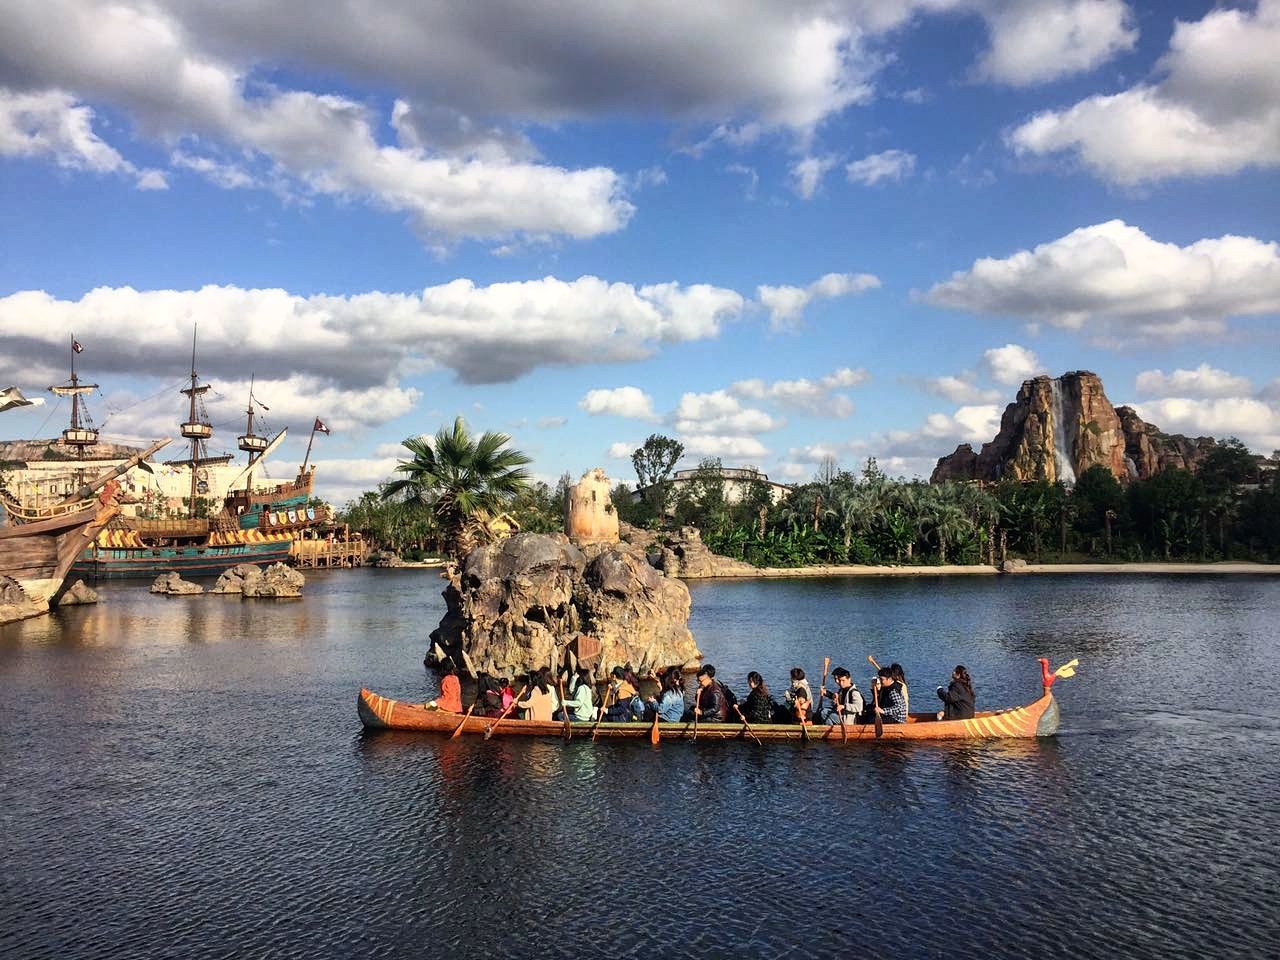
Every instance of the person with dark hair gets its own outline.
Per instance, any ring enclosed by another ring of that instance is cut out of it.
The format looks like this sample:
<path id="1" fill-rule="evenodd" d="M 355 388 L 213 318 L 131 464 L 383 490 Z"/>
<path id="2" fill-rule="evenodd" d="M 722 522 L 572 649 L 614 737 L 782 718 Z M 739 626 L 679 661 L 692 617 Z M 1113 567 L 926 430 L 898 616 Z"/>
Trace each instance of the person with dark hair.
<path id="1" fill-rule="evenodd" d="M 937 695 L 944 704 L 944 710 L 937 713 L 938 720 L 960 720 L 973 718 L 975 714 L 975 694 L 970 676 L 964 665 L 957 665 L 951 676 L 948 688 L 944 690 L 941 686 L 937 688 Z"/>
<path id="2" fill-rule="evenodd" d="M 433 708 L 462 714 L 461 686 L 457 673 L 457 668 L 452 658 L 447 657 L 440 662 L 439 668 L 442 675 L 440 683 L 440 693 L 437 699 L 428 702 L 427 706 Z"/>
<path id="3" fill-rule="evenodd" d="M 610 705 L 604 716 L 605 720 L 611 722 L 625 722 L 636 719 L 636 705 L 640 707 L 639 713 L 643 717 L 643 703 L 639 699 L 638 690 L 632 681 L 628 679 L 628 671 L 622 666 L 615 666 L 611 672 L 613 677 L 610 687 Z"/>
<path id="4" fill-rule="evenodd" d="M 682 669 L 679 665 L 670 667 L 662 676 L 660 695 L 657 699 L 649 697 L 648 702 L 652 711 L 656 714 L 660 722 L 680 722 L 686 709 L 685 694 L 685 686 Z M 648 716 L 652 720 L 652 713 Z"/>
<path id="5" fill-rule="evenodd" d="M 905 709 L 909 714 L 909 692 L 903 668 L 900 664 L 895 662 L 890 664 L 889 669 L 891 671 L 892 677 L 900 686 Z"/>
<path id="6" fill-rule="evenodd" d="M 505 713 L 515 700 L 515 692 L 511 684 L 511 679 L 504 677 L 499 679 L 501 700 L 502 711 Z"/>
<path id="7" fill-rule="evenodd" d="M 881 667 L 874 682 L 877 693 L 874 711 L 885 723 L 907 723 L 907 710 L 901 682 L 894 677 L 892 667 Z"/>
<path id="8" fill-rule="evenodd" d="M 749 691 L 741 706 L 742 714 L 749 723 L 772 723 L 775 707 L 769 691 L 760 673 L 752 670 L 747 676 Z"/>
<path id="9" fill-rule="evenodd" d="M 551 681 L 549 669 L 545 667 L 528 675 L 528 688 L 524 696 L 516 704 L 523 712 L 523 719 L 550 722 L 559 706 L 558 697 Z"/>
<path id="10" fill-rule="evenodd" d="M 497 717 L 501 715 L 503 708 L 501 685 L 499 679 L 485 673 L 480 675 L 477 686 L 476 708 L 475 713 L 480 716 L 491 717 Z"/>
<path id="11" fill-rule="evenodd" d="M 810 719 L 809 711 L 813 702 L 813 695 L 803 669 L 797 666 L 791 669 L 790 674 L 791 683 L 784 696 L 785 701 L 791 715 L 790 720 L 799 720 L 804 723 Z M 801 694 L 806 705 L 801 716 L 797 703 Z"/>
<path id="12" fill-rule="evenodd" d="M 596 719 L 595 693 L 592 673 L 590 668 L 580 667 L 570 679 L 566 705 L 570 712 L 569 719 L 575 722 L 590 722 Z M 564 716 L 562 711 L 557 711 L 555 719 L 563 720 Z"/>
<path id="13" fill-rule="evenodd" d="M 698 688 L 695 692 L 695 706 L 692 712 L 703 722 L 726 722 L 728 715 L 728 703 L 723 685 L 715 679 L 716 670 L 712 664 L 703 664 L 697 671 Z"/>
<path id="14" fill-rule="evenodd" d="M 819 708 L 819 721 L 829 726 L 856 723 L 865 706 L 862 695 L 854 683 L 849 670 L 843 667 L 837 667 L 832 674 L 836 684 L 834 692 L 828 693 L 824 688 L 821 692 L 822 699 Z"/>

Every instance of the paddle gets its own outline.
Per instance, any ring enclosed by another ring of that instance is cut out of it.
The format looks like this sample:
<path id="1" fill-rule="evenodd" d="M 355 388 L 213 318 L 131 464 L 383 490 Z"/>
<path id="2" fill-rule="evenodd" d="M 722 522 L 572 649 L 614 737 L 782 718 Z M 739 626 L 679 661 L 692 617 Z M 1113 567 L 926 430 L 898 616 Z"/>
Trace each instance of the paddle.
<path id="1" fill-rule="evenodd" d="M 471 716 L 476 704 L 474 702 L 468 709 L 462 720 L 451 734 L 450 739 L 454 739 L 460 736 L 467 721 Z"/>
<path id="2" fill-rule="evenodd" d="M 659 724 L 659 717 L 655 704 L 655 712 L 652 727 L 650 733 L 650 740 L 652 745 L 658 745 L 660 741 Z"/>
<path id="3" fill-rule="evenodd" d="M 702 689 L 700 686 L 695 696 L 695 706 L 693 716 L 693 733 L 691 738 L 691 742 L 696 742 L 699 718 L 700 702 Z"/>
<path id="4" fill-rule="evenodd" d="M 500 722 L 507 717 L 510 712 L 515 708 L 517 702 L 524 694 L 528 688 L 526 683 L 521 689 L 493 723 L 486 725 L 484 736 L 485 741 L 490 739 L 494 731 Z"/>
<path id="5" fill-rule="evenodd" d="M 754 739 L 756 743 L 762 745 L 760 740 L 751 727 L 738 705 L 735 702 L 734 708 L 743 723 L 745 731 Z"/>
<path id="6" fill-rule="evenodd" d="M 881 738 L 883 735 L 883 723 L 878 704 L 879 677 L 877 676 L 872 685 L 873 695 L 873 703 L 874 729 L 876 738 Z M 878 672 L 880 668 L 874 657 L 868 655 L 868 660 Z"/>
<path id="7" fill-rule="evenodd" d="M 572 728 L 569 716 L 569 708 L 565 696 L 563 680 L 561 677 L 557 677 L 557 686 L 561 705 L 561 709 L 564 716 L 563 735 L 567 743 L 571 739 L 572 735 Z"/>
<path id="8" fill-rule="evenodd" d="M 602 701 L 597 719 L 593 727 L 592 734 L 593 743 L 596 739 L 600 723 L 602 721 L 608 706 L 610 696 L 612 692 L 612 687 L 607 687 Z"/>

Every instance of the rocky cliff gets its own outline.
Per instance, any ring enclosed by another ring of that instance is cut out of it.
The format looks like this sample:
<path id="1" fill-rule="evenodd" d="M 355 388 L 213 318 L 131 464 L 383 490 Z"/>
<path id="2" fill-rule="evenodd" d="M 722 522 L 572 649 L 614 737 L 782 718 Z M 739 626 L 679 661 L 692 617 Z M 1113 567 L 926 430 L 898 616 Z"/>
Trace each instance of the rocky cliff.
<path id="1" fill-rule="evenodd" d="M 1164 433 L 1142 421 L 1130 407 L 1114 408 L 1107 398 L 1100 378 L 1089 371 L 1074 371 L 1057 378 L 1042 376 L 1023 382 L 1014 402 L 1006 406 L 997 436 L 976 454 L 968 444 L 961 444 L 955 452 L 939 460 L 930 481 L 1015 479 L 1073 482 L 1078 475 L 1094 465 L 1102 465 L 1123 482 L 1175 466 L 1194 470 L 1215 442 L 1209 438 L 1194 439 Z"/>
<path id="2" fill-rule="evenodd" d="M 430 638 L 457 660 L 464 651 L 480 671 L 509 676 L 544 666 L 566 664 L 569 655 L 603 675 L 609 668 L 629 663 L 640 672 L 696 662 L 700 655 L 688 627 L 691 599 L 685 584 L 651 567 L 642 550 L 625 543 L 573 545 L 565 534 L 522 534 L 472 550 L 444 593 L 448 612 Z"/>

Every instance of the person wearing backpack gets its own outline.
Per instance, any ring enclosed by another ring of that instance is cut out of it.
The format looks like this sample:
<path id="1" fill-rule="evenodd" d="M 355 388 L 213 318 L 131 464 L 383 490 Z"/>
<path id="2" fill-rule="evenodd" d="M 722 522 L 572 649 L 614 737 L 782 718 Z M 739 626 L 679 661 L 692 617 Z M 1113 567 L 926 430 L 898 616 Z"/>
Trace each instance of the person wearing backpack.
<path id="1" fill-rule="evenodd" d="M 820 710 L 820 721 L 828 725 L 855 724 L 864 708 L 864 698 L 852 680 L 850 671 L 842 667 L 838 667 L 831 673 L 836 683 L 836 688 L 832 694 L 823 689 Z"/>
<path id="2" fill-rule="evenodd" d="M 610 722 L 628 722 L 637 718 L 637 706 L 639 710 L 639 717 L 643 717 L 643 703 L 634 684 L 628 678 L 628 671 L 621 666 L 615 666 L 612 671 L 613 681 L 611 685 L 611 703 L 605 714 L 604 719 Z"/>

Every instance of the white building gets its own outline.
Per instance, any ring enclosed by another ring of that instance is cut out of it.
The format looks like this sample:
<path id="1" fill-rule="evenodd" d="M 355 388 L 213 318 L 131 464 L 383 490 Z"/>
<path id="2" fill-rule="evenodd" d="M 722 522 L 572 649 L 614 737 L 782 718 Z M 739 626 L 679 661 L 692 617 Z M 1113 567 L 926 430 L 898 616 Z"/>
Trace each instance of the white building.
<path id="1" fill-rule="evenodd" d="M 786 498 L 791 492 L 791 486 L 771 480 L 756 468 L 748 466 L 740 468 L 721 468 L 718 473 L 723 481 L 726 503 L 733 504 L 741 502 L 748 494 L 753 484 L 762 483 L 768 487 L 771 503 L 775 504 Z M 699 474 L 697 469 L 677 471 L 668 482 L 671 488 L 668 504 L 673 504 L 679 496 L 682 488 L 694 482 Z M 649 487 L 643 487 L 632 492 L 632 503 L 641 503 Z"/>

